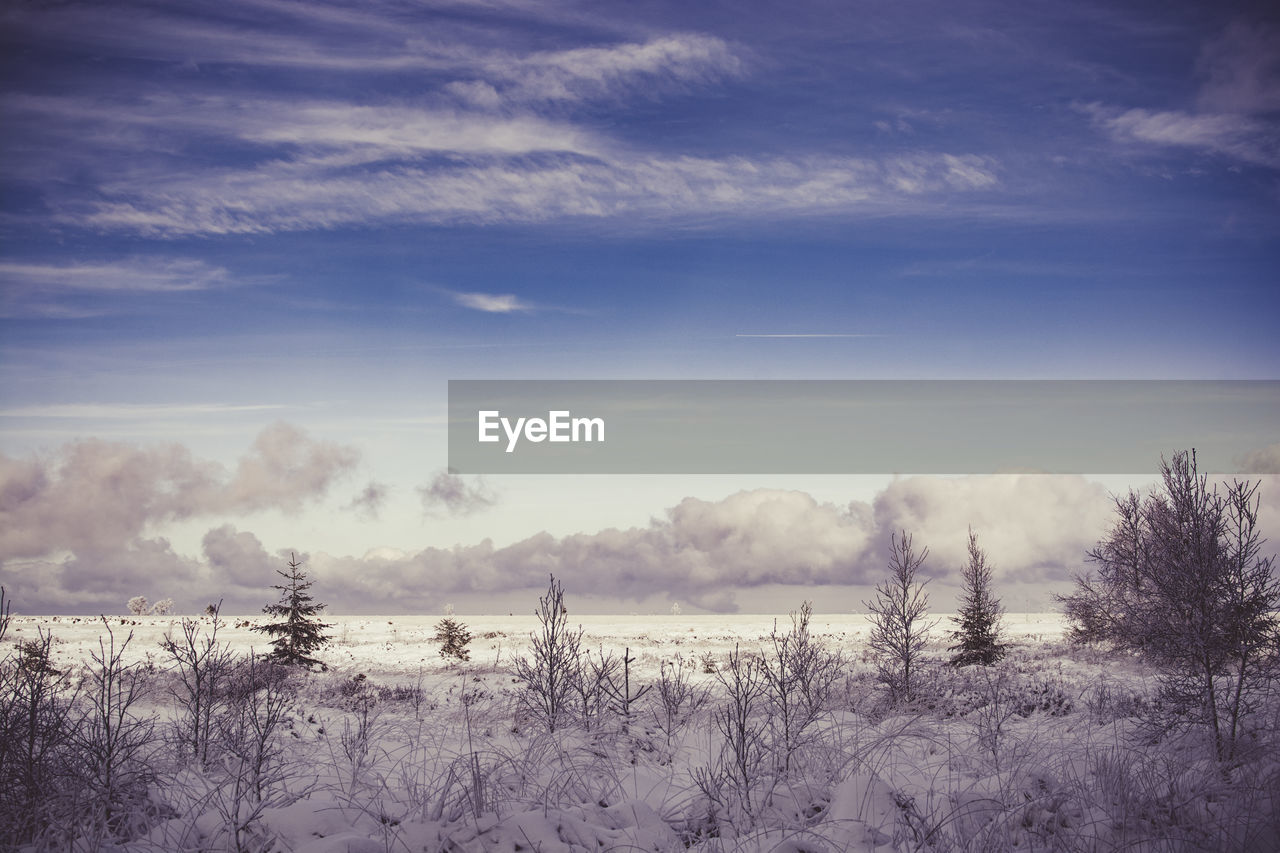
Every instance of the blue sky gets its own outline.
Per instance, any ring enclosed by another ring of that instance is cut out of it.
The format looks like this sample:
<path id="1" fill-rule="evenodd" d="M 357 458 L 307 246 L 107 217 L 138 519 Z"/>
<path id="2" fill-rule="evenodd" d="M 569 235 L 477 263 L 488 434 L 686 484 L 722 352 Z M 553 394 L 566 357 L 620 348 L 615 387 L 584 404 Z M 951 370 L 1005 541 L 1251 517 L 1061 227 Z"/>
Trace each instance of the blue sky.
<path id="1" fill-rule="evenodd" d="M 893 525 L 910 520 L 938 537 L 940 587 L 964 548 L 965 515 L 990 514 L 992 556 L 1033 596 L 1064 580 L 1105 521 L 1105 481 L 1033 486 L 1081 502 L 1079 531 L 1033 549 L 996 510 L 966 506 L 927 518 L 904 515 L 906 485 L 861 479 L 514 478 L 503 482 L 442 481 L 445 381 L 458 378 L 1277 378 L 1280 303 L 1280 23 L 1259 4 L 982 2 L 974 3 L 744 3 L 306 2 L 234 0 L 214 5 L 162 3 L 11 5 L 2 13 L 0 111 L 0 450 L 4 455 L 0 575 L 25 609 L 111 609 L 130 595 L 226 596 L 249 610 L 280 548 L 308 552 L 321 579 L 369 578 L 340 588 L 352 608 L 436 608 L 443 597 L 479 610 L 559 569 L 600 607 L 663 607 L 672 598 L 720 610 L 827 583 L 854 607 Z M 828 549 L 723 591 L 737 554 L 700 551 L 683 572 L 656 573 L 637 548 L 675 549 L 709 513 L 759 546 L 758 509 L 775 497 L 798 514 L 781 538 L 808 531 Z M 132 511 L 113 514 L 69 495 L 131 501 Z M 398 582 L 424 588 L 411 602 L 390 594 Z M 707 513 L 676 512 L 685 499 L 708 502 Z M 957 485 L 912 485 L 949 495 Z"/>

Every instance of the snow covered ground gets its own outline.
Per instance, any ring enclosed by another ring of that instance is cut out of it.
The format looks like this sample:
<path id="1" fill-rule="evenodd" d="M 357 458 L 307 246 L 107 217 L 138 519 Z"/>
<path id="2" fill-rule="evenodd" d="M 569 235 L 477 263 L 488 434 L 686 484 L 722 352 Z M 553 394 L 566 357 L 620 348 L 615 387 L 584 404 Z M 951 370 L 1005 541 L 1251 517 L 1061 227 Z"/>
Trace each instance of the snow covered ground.
<path id="1" fill-rule="evenodd" d="M 765 644 L 774 628 L 784 632 L 790 626 L 789 615 L 785 612 L 774 615 L 748 614 L 720 615 L 569 615 L 570 624 L 584 629 L 583 647 L 618 651 L 631 648 L 643 676 L 655 678 L 661 660 L 672 656 L 725 655 L 737 644 L 752 649 Z M 427 680 L 456 673 L 438 654 L 439 644 L 431 640 L 441 615 L 325 616 L 333 643 L 321 657 L 333 670 L 402 684 L 422 673 Z M 532 615 L 481 615 L 453 617 L 467 626 L 474 638 L 470 645 L 472 665 L 481 668 L 509 668 L 513 655 L 527 654 L 530 635 L 537 629 L 538 619 Z M 104 633 L 101 618 L 85 616 L 14 616 L 7 641 L 15 642 L 43 628 L 55 635 L 54 659 L 68 664 L 86 660 Z M 134 636 L 125 659 L 129 662 L 144 662 L 148 653 L 157 657 L 164 634 L 178 630 L 182 616 L 111 616 L 107 622 L 122 639 L 130 633 Z M 860 656 L 870 627 L 865 616 L 852 614 L 814 614 L 810 625 L 812 633 L 832 647 Z M 1008 638 L 1016 643 L 1061 641 L 1065 627 L 1060 613 L 1006 614 L 1003 622 Z M 217 637 L 237 652 L 268 651 L 268 638 L 250 627 L 267 621 L 261 615 L 225 616 Z M 953 614 L 936 614 L 939 640 Z"/>
<path id="2" fill-rule="evenodd" d="M 330 617 L 332 642 L 321 655 L 329 671 L 291 674 L 280 686 L 284 707 L 251 774 L 241 753 L 227 747 L 202 766 L 180 756 L 172 730 L 183 721 L 182 687 L 159 643 L 182 628 L 180 617 L 108 617 L 117 645 L 132 634 L 123 660 L 146 667 L 146 694 L 134 714 L 157 717 L 157 734 L 146 755 L 152 772 L 126 850 L 238 850 L 325 853 L 380 851 L 758 850 L 768 851 L 1068 849 L 1072 850 L 1279 849 L 1280 784 L 1272 726 L 1259 726 L 1256 746 L 1230 780 L 1215 772 L 1199 732 L 1143 740 L 1140 718 L 1155 692 L 1155 673 L 1133 659 L 1067 645 L 1058 614 L 1013 614 L 1003 622 L 1012 651 L 997 667 L 946 668 L 945 614 L 936 630 L 919 696 L 911 704 L 889 704 L 868 653 L 864 616 L 815 614 L 810 631 L 828 650 L 842 655 L 838 675 L 814 719 L 792 732 L 766 684 L 749 697 L 743 726 L 730 723 L 732 651 L 771 653 L 775 616 L 569 616 L 583 631 L 583 649 L 631 655 L 630 689 L 652 685 L 680 659 L 695 697 L 672 711 L 652 688 L 633 705 L 629 719 L 609 708 L 551 731 L 520 709 L 515 657 L 528 654 L 535 616 L 457 616 L 473 634 L 469 663 L 446 662 L 432 639 L 440 616 Z M 105 631 L 97 618 L 14 616 L 5 644 L 53 634 L 52 664 L 80 683 Z M 216 637 L 238 653 L 265 649 L 265 637 L 250 629 L 259 617 L 225 617 Z M 780 613 L 775 630 L 785 634 L 791 621 Z M 245 739 L 230 721 L 219 731 Z M 212 621 L 196 619 L 206 637 Z M 249 717 L 268 715 L 259 702 Z M 1274 707 L 1259 717 L 1274 724 Z"/>

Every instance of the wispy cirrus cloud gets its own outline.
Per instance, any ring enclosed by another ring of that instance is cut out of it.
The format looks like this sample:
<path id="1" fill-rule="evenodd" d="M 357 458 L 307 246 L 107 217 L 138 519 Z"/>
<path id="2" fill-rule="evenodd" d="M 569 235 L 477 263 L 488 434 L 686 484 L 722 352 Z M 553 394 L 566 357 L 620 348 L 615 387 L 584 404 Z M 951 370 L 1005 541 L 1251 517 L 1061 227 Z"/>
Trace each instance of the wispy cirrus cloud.
<path id="1" fill-rule="evenodd" d="M 573 101 L 635 94 L 642 89 L 651 95 L 655 90 L 710 84 L 743 74 L 748 66 L 730 44 L 719 38 L 693 33 L 675 33 L 645 41 L 530 54 L 526 56 L 498 56 L 485 58 L 479 64 L 484 75 L 481 80 L 460 82 L 452 91 L 485 107 L 501 102 Z M 468 83 L 480 83 L 482 88 L 467 87 Z M 495 101 L 490 93 L 497 94 L 501 101 Z"/>
<path id="2" fill-rule="evenodd" d="M 520 299 L 512 294 L 492 294 L 476 292 L 462 292 L 453 294 L 455 301 L 464 307 L 488 313 L 498 313 L 503 314 L 517 312 L 526 312 L 534 310 L 535 306 Z"/>
<path id="3" fill-rule="evenodd" d="M 588 47 L 520 52 L 497 46 L 479 35 L 472 15 L 478 14 L 497 33 L 507 28 L 504 4 L 459 4 L 458 15 L 445 8 L 413 10 L 384 3 L 343 4 L 266 2 L 262 0 L 231 0 L 216 7 L 149 6 L 125 4 L 108 9 L 89 5 L 61 9 L 34 7 L 11 11 L 11 28 L 31 39 L 105 56 L 172 62 L 196 68 L 204 64 L 372 74 L 434 72 L 451 78 L 455 94 L 466 96 L 468 84 L 476 82 L 501 90 L 503 101 L 561 101 L 614 96 L 642 86 L 647 88 L 709 82 L 743 73 L 745 65 L 737 50 L 721 39 L 701 33 L 673 32 L 641 40 L 617 39 Z M 547 17 L 551 10 L 524 4 L 519 13 L 526 18 Z"/>
<path id="4" fill-rule="evenodd" d="M 173 156 L 175 145 L 220 140 L 235 140 L 263 146 L 255 153 L 263 159 L 302 163 L 315 162 L 351 164 L 448 152 L 472 155 L 511 155 L 545 151 L 590 154 L 602 149 L 602 142 L 589 132 L 564 121 L 525 114 L 506 116 L 464 111 L 448 106 L 388 104 L 370 105 L 330 99 L 285 99 L 262 95 L 238 99 L 194 93 L 183 97 L 164 92 L 128 98 L 95 98 L 13 95 L 2 100 L 6 113 L 31 124 L 38 124 L 52 137 L 70 142 L 87 124 L 100 129 L 99 144 L 108 149 L 116 141 L 131 148 L 140 145 L 153 147 L 160 155 Z"/>
<path id="5" fill-rule="evenodd" d="M 1275 168 L 1280 166 L 1280 139 L 1271 123 L 1235 113 L 1194 113 L 1183 111 L 1156 111 L 1138 108 L 1124 110 L 1092 104 L 1083 108 L 1096 124 L 1119 141 L 1196 150 L 1251 164 Z"/>
<path id="6" fill-rule="evenodd" d="M 54 263 L 30 261 L 0 261 L 0 317 L 88 317 L 122 310 L 121 297 L 171 295 L 226 288 L 242 283 L 226 269 L 197 260 L 177 258 L 130 258 L 126 259 Z"/>
<path id="7" fill-rule="evenodd" d="M 856 156 L 817 153 L 701 155 L 636 142 L 591 119 L 591 101 L 651 100 L 669 93 L 708 90 L 752 72 L 749 50 L 717 36 L 679 30 L 634 37 L 601 36 L 557 49 L 529 49 L 534 42 L 510 34 L 498 18 L 479 24 L 437 14 L 442 33 L 428 40 L 402 20 L 408 12 L 388 5 L 356 8 L 254 2 L 207 13 L 129 6 L 128 25 L 107 26 L 93 7 L 76 7 L 58 14 L 27 10 L 16 17 L 17 29 L 37 41 L 120 57 L 243 65 L 284 60 L 344 74 L 366 54 L 369 71 L 392 73 L 388 61 L 421 63 L 412 95 L 380 98 L 316 96 L 251 85 L 233 93 L 207 86 L 200 75 L 175 75 L 165 90 L 137 87 L 85 96 L 13 91 L 2 104 L 31 140 L 0 166 L 12 180 L 37 184 L 47 199 L 40 213 L 66 226 L 163 238 L 203 235 L 262 234 L 401 224 L 522 224 L 579 220 L 645 223 L 679 218 L 889 214 L 947 210 L 955 195 L 999 188 L 997 160 L 961 151 L 897 151 Z M 261 31 L 243 24 L 265 15 L 297 20 L 272 51 L 255 42 Z M 336 51 L 332 40 L 344 32 L 348 37 Z M 235 154 L 206 157 L 208 150 Z"/>
<path id="8" fill-rule="evenodd" d="M 58 216 L 64 223 L 164 237 L 200 234 L 247 234 L 330 229 L 364 223 L 492 224 L 544 222 L 571 219 L 615 221 L 626 216 L 650 221 L 724 214 L 748 219 L 829 214 L 878 216 L 943 210 L 956 195 L 991 190 L 999 185 L 997 162 L 982 156 L 923 152 L 879 159 L 835 157 L 753 159 L 623 154 L 610 159 L 555 155 L 514 158 L 474 158 L 431 166 L 402 162 L 356 170 L 319 163 L 273 161 L 250 169 L 163 176 L 154 180 L 104 184 L 99 190 L 106 199 L 78 203 Z"/>
<path id="9" fill-rule="evenodd" d="M 1280 127 L 1274 115 L 1280 108 L 1280 29 L 1256 20 L 1240 18 L 1230 22 L 1217 36 L 1205 42 L 1195 68 L 1201 81 L 1193 105 L 1183 109 L 1124 108 L 1095 102 L 1080 106 L 1080 110 L 1112 138 L 1124 143 L 1192 150 L 1241 163 L 1272 168 L 1280 167 Z"/>
<path id="10" fill-rule="evenodd" d="M 105 261 L 56 264 L 13 261 L 0 261 L 0 284 L 10 291 L 84 291 L 162 293 L 195 291 L 230 286 L 236 281 L 226 269 L 192 259 L 129 259 L 121 261 Z"/>

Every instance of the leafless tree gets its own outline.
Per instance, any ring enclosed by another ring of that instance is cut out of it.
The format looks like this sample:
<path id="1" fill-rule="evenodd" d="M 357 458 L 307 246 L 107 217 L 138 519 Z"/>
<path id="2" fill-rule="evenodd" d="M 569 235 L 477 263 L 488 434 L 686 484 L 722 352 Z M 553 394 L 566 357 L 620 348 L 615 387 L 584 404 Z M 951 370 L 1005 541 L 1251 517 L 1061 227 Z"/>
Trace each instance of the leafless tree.
<path id="1" fill-rule="evenodd" d="M 1144 499 L 1133 493 L 1116 500 L 1117 522 L 1089 556 L 1098 566 L 1097 575 L 1078 579 L 1076 593 L 1060 598 L 1079 638 L 1106 641 L 1141 654 L 1162 669 L 1159 725 L 1203 724 L 1212 731 L 1220 760 L 1234 758 L 1246 720 L 1273 684 L 1280 647 L 1280 626 L 1276 614 L 1280 601 L 1280 580 L 1275 576 L 1273 556 L 1264 557 L 1257 522 L 1259 484 L 1236 481 L 1222 492 L 1198 471 L 1195 453 L 1180 452 L 1161 464 L 1162 488 Z"/>
<path id="2" fill-rule="evenodd" d="M 1274 556 L 1262 557 L 1263 541 L 1257 527 L 1260 498 L 1258 494 L 1259 483 L 1235 482 L 1225 493 L 1227 517 L 1224 604 L 1231 617 L 1223 633 L 1229 675 L 1225 700 L 1225 742 L 1232 751 L 1242 735 L 1242 722 L 1261 707 L 1263 696 L 1280 670 L 1280 622 L 1277 618 L 1277 605 L 1280 601 L 1280 580 L 1274 572 Z"/>
<path id="3" fill-rule="evenodd" d="M 520 700 L 522 710 L 553 732 L 565 722 L 572 703 L 575 678 L 579 668 L 582 632 L 581 626 L 575 630 L 569 627 L 562 586 L 552 575 L 547 593 L 539 599 L 539 607 L 535 612 L 540 624 L 539 630 L 531 634 L 532 658 L 521 656 L 515 659 L 516 674 L 522 685 Z"/>
<path id="4" fill-rule="evenodd" d="M 923 652 L 936 621 L 928 619 L 928 597 L 924 588 L 927 581 L 917 581 L 916 574 L 928 556 L 928 547 L 917 553 L 913 548 L 913 537 L 905 531 L 891 538 L 890 574 L 876 589 L 876 599 L 865 603 L 873 626 L 868 643 L 875 654 L 879 679 L 888 686 L 893 701 L 910 701 L 913 697 Z"/>

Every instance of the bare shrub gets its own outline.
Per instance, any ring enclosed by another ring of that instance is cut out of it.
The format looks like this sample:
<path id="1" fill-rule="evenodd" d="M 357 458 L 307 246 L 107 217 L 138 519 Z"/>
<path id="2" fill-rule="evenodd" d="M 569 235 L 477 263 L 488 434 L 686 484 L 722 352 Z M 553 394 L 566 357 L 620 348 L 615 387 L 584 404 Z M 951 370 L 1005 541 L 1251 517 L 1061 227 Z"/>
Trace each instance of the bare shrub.
<path id="1" fill-rule="evenodd" d="M 997 774 L 1005 769 L 1002 762 L 1008 726 L 1015 716 L 1027 716 L 1019 713 L 1019 706 L 1008 672 L 1000 668 L 993 676 L 992 671 L 984 669 L 982 673 L 982 701 L 971 715 L 976 731 L 979 746 L 991 757 L 992 764 Z"/>
<path id="2" fill-rule="evenodd" d="M 676 655 L 673 661 L 662 660 L 657 684 L 655 720 L 658 727 L 666 736 L 668 745 L 679 730 L 708 698 L 709 694 L 706 688 L 694 684 L 682 656 Z"/>
<path id="3" fill-rule="evenodd" d="M 589 650 L 580 656 L 574 676 L 572 689 L 576 698 L 581 722 L 588 731 L 592 726 L 592 721 L 602 721 L 610 707 L 608 688 L 613 682 L 620 662 L 612 651 L 606 652 L 601 647 L 594 658 Z"/>
<path id="4" fill-rule="evenodd" d="M 522 686 L 519 698 L 521 711 L 542 723 L 551 733 L 564 724 L 571 709 L 575 678 L 579 668 L 582 629 L 573 630 L 569 626 L 562 585 L 552 575 L 547 593 L 539 599 L 539 607 L 535 612 L 540 624 L 539 630 L 531 635 L 532 657 L 519 656 L 515 661 L 516 674 Z"/>
<path id="5" fill-rule="evenodd" d="M 709 823 L 717 824 L 722 820 L 727 824 L 719 831 L 750 831 L 762 804 L 761 790 L 769 786 L 772 774 L 767 757 L 767 722 L 760 713 L 767 689 L 761 657 L 754 653 L 743 653 L 736 645 L 717 675 L 727 699 L 713 714 L 713 721 L 722 738 L 721 748 L 713 765 L 696 770 L 695 781 L 710 805 Z"/>
<path id="6" fill-rule="evenodd" d="M 62 778 L 73 756 L 73 738 L 77 723 L 73 713 L 76 693 L 67 674 L 52 665 L 53 636 L 40 628 L 36 638 L 20 642 L 14 652 L 0 661 L 0 825 L 7 828 L 0 841 L 14 849 L 41 838 L 55 821 Z M 4 628 L 8 623 L 8 606 L 0 595 L 4 613 Z"/>
<path id="7" fill-rule="evenodd" d="M 222 623 L 216 609 L 207 630 L 202 622 L 185 618 L 181 620 L 177 637 L 167 631 L 160 645 L 171 660 L 179 684 L 170 691 L 178 705 L 178 717 L 175 728 L 179 752 L 203 765 L 208 763 L 216 713 L 224 701 L 227 683 L 234 660 L 231 650 L 216 638 Z"/>
<path id="8" fill-rule="evenodd" d="M 136 838 L 158 817 L 148 790 L 155 781 L 154 770 L 155 716 L 140 714 L 137 706 L 146 697 L 149 675 L 141 664 L 125 665 L 122 658 L 133 637 L 132 632 L 117 646 L 113 631 L 104 616 L 105 641 L 100 636 L 98 649 L 90 654 L 92 662 L 82 692 L 87 711 L 74 731 L 75 759 L 72 768 L 75 803 L 69 811 L 75 827 L 75 835 L 86 842 L 89 850 Z"/>
<path id="9" fill-rule="evenodd" d="M 780 772 L 790 772 L 794 755 L 807 738 L 807 733 L 827 706 L 833 687 L 840 676 L 842 663 L 840 655 L 829 651 L 811 635 L 809 628 L 812 612 L 812 602 L 804 601 L 799 612 L 791 613 L 791 628 L 786 634 L 780 634 L 775 626 L 771 636 L 771 648 L 760 658 L 760 671 L 765 683 L 768 714 L 773 733 L 774 751 Z"/>
<path id="10" fill-rule="evenodd" d="M 890 576 L 877 587 L 875 600 L 863 603 L 868 609 L 872 626 L 869 644 L 875 656 L 879 678 L 889 689 L 891 700 L 895 702 L 910 701 L 914 695 L 920 665 L 930 632 L 937 622 L 928 620 L 928 597 L 924 587 L 927 582 L 918 582 L 915 576 L 929 554 L 927 547 L 916 553 L 913 547 L 913 537 L 905 531 L 891 538 Z"/>
<path id="11" fill-rule="evenodd" d="M 336 762 L 339 766 L 339 781 L 345 794 L 352 797 L 366 785 L 368 772 L 376 762 L 379 752 L 377 732 L 379 715 L 377 709 L 378 702 L 373 686 L 362 678 L 359 685 L 343 705 L 351 713 L 343 722 L 343 727 L 338 739 L 339 751 L 336 755 Z"/>
<path id="12" fill-rule="evenodd" d="M 207 775 L 186 778 L 193 790 L 184 792 L 190 801 L 210 810 L 220 818 L 225 847 L 238 853 L 263 853 L 277 848 L 274 836 L 263 824 L 262 817 L 268 809 L 287 805 L 305 793 L 305 789 L 291 790 L 291 781 L 302 776 L 301 770 L 294 765 L 284 742 L 285 724 L 292 706 L 291 692 L 272 661 L 250 653 L 239 673 L 238 687 L 219 708 L 213 724 L 218 761 L 207 769 Z"/>
<path id="13" fill-rule="evenodd" d="M 610 708 L 622 718 L 622 733 L 629 734 L 633 706 L 651 690 L 652 685 L 646 685 L 633 690 L 631 683 L 631 665 L 635 661 L 630 655 L 630 649 L 626 648 L 620 662 L 621 674 L 621 684 L 618 683 L 618 667 L 615 667 L 612 674 L 601 682 L 603 688 L 610 700 Z"/>

